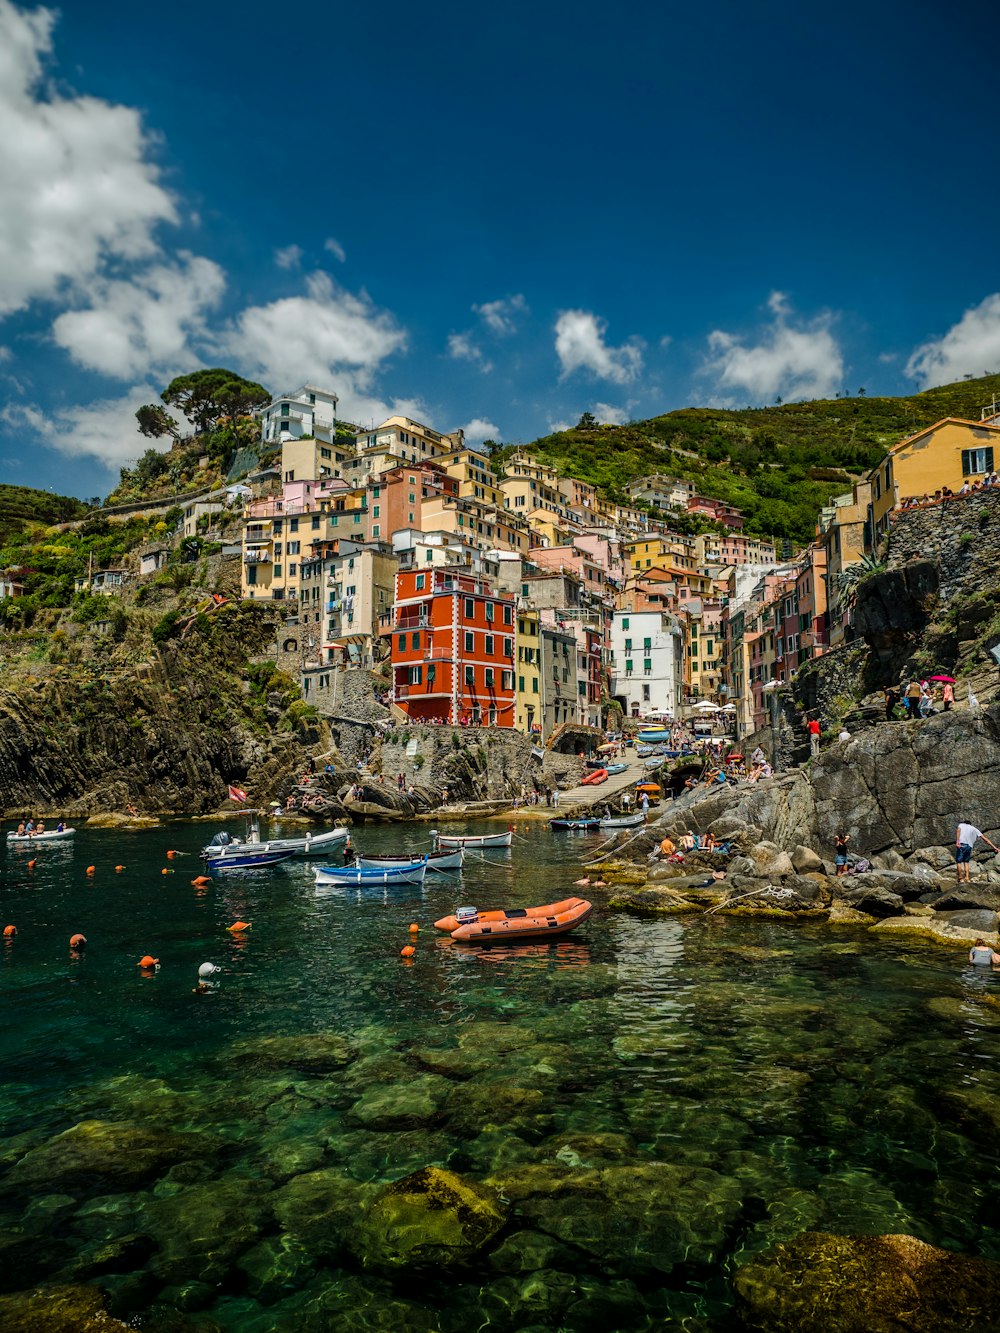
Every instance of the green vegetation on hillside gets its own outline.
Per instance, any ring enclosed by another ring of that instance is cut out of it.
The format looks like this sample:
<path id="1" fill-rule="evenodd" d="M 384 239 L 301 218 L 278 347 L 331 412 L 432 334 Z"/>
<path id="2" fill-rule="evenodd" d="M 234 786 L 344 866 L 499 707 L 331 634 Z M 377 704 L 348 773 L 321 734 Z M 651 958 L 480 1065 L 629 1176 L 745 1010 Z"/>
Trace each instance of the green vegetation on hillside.
<path id="1" fill-rule="evenodd" d="M 747 532 L 804 542 L 812 538 L 819 509 L 878 461 L 890 447 L 904 437 L 949 415 L 979 421 L 981 407 L 1000 394 L 1000 375 L 990 375 L 901 398 L 857 396 L 738 410 L 691 408 L 623 426 L 593 426 L 584 418 L 576 428 L 542 438 L 525 447 L 561 473 L 597 485 L 612 499 L 625 501 L 627 484 L 638 476 L 660 473 L 694 481 L 701 493 L 737 506 L 745 513 Z M 494 456 L 500 462 L 512 452 L 509 446 Z"/>
<path id="2" fill-rule="evenodd" d="M 33 530 L 37 531 L 55 524 L 81 518 L 87 513 L 89 506 L 78 499 L 56 495 L 49 492 L 29 488 L 0 484 L 0 548 L 19 540 Z M 18 562 L 0 560 L 0 567 L 6 568 Z"/>

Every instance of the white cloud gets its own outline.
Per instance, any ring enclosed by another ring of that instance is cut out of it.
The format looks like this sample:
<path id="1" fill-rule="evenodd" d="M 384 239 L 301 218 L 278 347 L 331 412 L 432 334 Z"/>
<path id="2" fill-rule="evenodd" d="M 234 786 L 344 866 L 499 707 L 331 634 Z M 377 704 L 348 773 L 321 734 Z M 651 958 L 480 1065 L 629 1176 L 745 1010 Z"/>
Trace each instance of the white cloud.
<path id="1" fill-rule="evenodd" d="M 466 360 L 477 366 L 481 370 L 486 373 L 492 370 L 492 363 L 484 355 L 480 347 L 474 343 L 470 335 L 465 333 L 451 333 L 448 339 L 448 348 L 449 354 L 453 359 Z"/>
<path id="2" fill-rule="evenodd" d="M 170 441 L 157 442 L 139 435 L 134 414 L 138 407 L 148 402 L 158 402 L 158 390 L 148 383 L 136 385 L 120 397 L 49 411 L 30 404 L 10 406 L 0 412 L 0 419 L 29 438 L 34 435 L 40 443 L 69 457 L 91 457 L 112 470 L 131 464 L 150 447 L 166 450 Z"/>
<path id="3" fill-rule="evenodd" d="M 598 402 L 593 405 L 592 412 L 599 422 L 614 425 L 623 425 L 631 418 L 628 410 L 605 403 Z"/>
<path id="4" fill-rule="evenodd" d="M 499 427 L 493 423 L 482 418 L 475 418 L 462 427 L 467 443 L 480 443 L 486 439 L 490 439 L 496 441 L 500 439 L 501 432 Z"/>
<path id="5" fill-rule="evenodd" d="M 551 434 L 560 433 L 572 429 L 575 423 L 569 421 L 559 420 L 559 421 L 549 421 L 549 431 Z"/>
<path id="6" fill-rule="evenodd" d="M 296 244 L 291 244 L 285 247 L 276 249 L 274 253 L 274 261 L 279 268 L 287 270 L 300 268 L 303 252 L 302 248 Z"/>
<path id="7" fill-rule="evenodd" d="M 925 389 L 956 381 L 967 375 L 975 376 L 1000 371 L 1000 292 L 986 297 L 979 305 L 967 309 L 958 323 L 954 325 L 940 338 L 930 340 L 916 349 L 907 362 L 906 373 Z"/>
<path id="8" fill-rule="evenodd" d="M 775 290 L 767 303 L 775 318 L 763 329 L 757 344 L 747 345 L 737 336 L 720 330 L 714 331 L 708 338 L 710 354 L 702 368 L 703 373 L 715 375 L 718 390 L 744 390 L 755 401 L 769 401 L 778 396 L 788 399 L 829 398 L 843 379 L 844 365 L 840 347 L 830 330 L 832 316 L 827 312 L 810 321 L 793 326 L 791 308 L 785 295 Z"/>
<path id="9" fill-rule="evenodd" d="M 344 248 L 338 240 L 332 237 L 328 237 L 324 243 L 324 249 L 330 253 L 342 263 L 346 262 L 346 253 Z"/>
<path id="10" fill-rule="evenodd" d="M 623 384 L 633 381 L 641 371 L 643 363 L 640 342 L 635 338 L 617 348 L 605 344 L 606 322 L 591 312 L 580 310 L 568 310 L 560 313 L 555 326 L 555 349 L 561 365 L 561 378 L 565 378 L 579 369 L 588 371 L 596 377 L 618 384 Z"/>
<path id="11" fill-rule="evenodd" d="M 306 295 L 279 299 L 267 305 L 245 308 L 217 338 L 217 351 L 234 359 L 243 371 L 279 393 L 307 381 L 334 388 L 340 397 L 340 415 L 358 422 L 387 415 L 386 405 L 370 394 L 376 373 L 386 359 L 406 346 L 406 335 L 389 312 L 377 309 L 365 294 L 358 296 L 336 286 L 326 273 L 315 272 L 306 279 Z"/>
<path id="12" fill-rule="evenodd" d="M 205 313 L 219 303 L 225 287 L 225 276 L 221 268 L 211 261 L 181 251 L 176 262 L 156 265 L 136 274 L 130 281 L 95 279 L 89 284 L 90 307 L 63 313 L 53 324 L 54 340 L 81 366 L 121 380 L 133 379 L 156 370 L 176 374 L 197 362 L 190 341 L 205 338 Z"/>
<path id="13" fill-rule="evenodd" d="M 150 145 L 136 110 L 91 97 L 65 97 L 42 85 L 42 60 L 51 50 L 55 13 L 49 9 L 19 10 L 8 0 L 0 0 L 0 192 L 4 202 L 0 236 L 0 316 L 26 307 L 32 299 L 55 296 L 66 283 L 89 278 L 106 258 L 141 259 L 156 252 L 152 231 L 160 221 L 177 221 L 174 203 L 159 183 L 159 170 L 148 158 Z"/>
<path id="14" fill-rule="evenodd" d="M 528 313 L 527 302 L 521 293 L 514 296 L 472 306 L 473 311 L 478 314 L 489 330 L 497 336 L 506 337 L 513 335 L 516 331 L 515 315 Z"/>

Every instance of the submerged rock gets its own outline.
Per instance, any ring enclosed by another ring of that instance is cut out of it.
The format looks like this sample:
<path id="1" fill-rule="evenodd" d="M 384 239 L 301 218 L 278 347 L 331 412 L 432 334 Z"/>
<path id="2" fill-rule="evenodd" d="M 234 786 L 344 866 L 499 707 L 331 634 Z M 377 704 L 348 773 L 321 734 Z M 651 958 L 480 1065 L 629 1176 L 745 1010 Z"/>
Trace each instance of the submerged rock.
<path id="1" fill-rule="evenodd" d="M 11 1170 L 7 1180 L 16 1187 L 35 1187 L 50 1184 L 65 1188 L 70 1185 L 110 1184 L 123 1189 L 135 1188 L 177 1162 L 194 1158 L 207 1158 L 218 1150 L 218 1142 L 203 1134 L 166 1132 L 130 1122 L 111 1122 L 88 1120 L 80 1123 L 26 1154 Z"/>
<path id="2" fill-rule="evenodd" d="M 284 1233 L 316 1260 L 332 1259 L 347 1249 L 358 1218 L 375 1193 L 372 1187 L 358 1182 L 341 1170 L 326 1169 L 297 1176 L 273 1194 L 271 1200 L 274 1212 Z"/>
<path id="3" fill-rule="evenodd" d="M 455 1085 L 445 1077 L 433 1074 L 411 1076 L 408 1080 L 382 1087 L 372 1087 L 355 1102 L 348 1113 L 349 1120 L 366 1128 L 376 1130 L 406 1129 L 431 1122 L 437 1117 L 444 1101 Z"/>
<path id="4" fill-rule="evenodd" d="M 1000 1291 L 1000 1266 L 940 1250 L 908 1235 L 840 1236 L 822 1232 L 806 1232 L 743 1266 L 735 1275 L 734 1286 L 746 1326 L 772 1333 L 898 1333 L 901 1329 L 926 1330 L 936 1333 L 966 1333 L 971 1327 L 995 1328 Z"/>
<path id="5" fill-rule="evenodd" d="M 273 1036 L 238 1042 L 229 1048 L 224 1057 L 242 1064 L 268 1068 L 300 1070 L 307 1073 L 325 1073 L 339 1069 L 351 1063 L 358 1053 L 345 1038 L 333 1033 L 320 1033 L 295 1036 Z"/>
<path id="6" fill-rule="evenodd" d="M 96 1287 L 76 1285 L 46 1287 L 0 1296 L 0 1333 L 120 1333 L 128 1327 L 107 1313 L 104 1297 Z"/>
<path id="7" fill-rule="evenodd" d="M 240 1254 L 257 1243 L 271 1215 L 270 1185 L 256 1180 L 236 1178 L 193 1187 L 165 1199 L 158 1199 L 145 1210 L 144 1225 L 157 1240 L 160 1249 L 149 1264 L 153 1272 L 166 1282 L 195 1281 L 216 1284 L 224 1280 Z"/>
<path id="8" fill-rule="evenodd" d="M 358 1224 L 354 1245 L 364 1264 L 391 1269 L 415 1267 L 449 1267 L 470 1260 L 496 1236 L 506 1223 L 506 1212 L 496 1193 L 449 1171 L 430 1166 L 383 1188 Z"/>

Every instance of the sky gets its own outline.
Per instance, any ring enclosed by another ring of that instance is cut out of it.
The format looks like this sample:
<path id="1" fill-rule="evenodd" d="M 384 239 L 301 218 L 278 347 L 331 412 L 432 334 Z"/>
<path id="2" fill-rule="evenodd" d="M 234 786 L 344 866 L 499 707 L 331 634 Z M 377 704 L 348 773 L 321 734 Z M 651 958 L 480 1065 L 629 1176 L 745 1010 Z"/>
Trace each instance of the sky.
<path id="1" fill-rule="evenodd" d="M 240 5 L 175 0 L 167 9 L 117 0 L 70 0 L 59 9 L 0 1 L 0 482 L 101 496 L 151 443 L 136 433 L 133 413 L 177 375 L 202 366 L 226 365 L 281 395 L 307 382 L 336 390 L 342 417 L 368 427 L 396 411 L 476 441 L 526 442 L 592 414 L 617 423 L 692 405 L 746 406 L 856 392 L 898 394 L 1000 369 L 1000 288 L 994 184 L 998 112 L 989 54 L 1000 34 L 996 7 L 972 2 L 945 11 L 918 0 L 816 6 L 786 3 L 690 5 L 639 0 L 615 8 L 587 0 L 471 7 L 466 2 Z"/>

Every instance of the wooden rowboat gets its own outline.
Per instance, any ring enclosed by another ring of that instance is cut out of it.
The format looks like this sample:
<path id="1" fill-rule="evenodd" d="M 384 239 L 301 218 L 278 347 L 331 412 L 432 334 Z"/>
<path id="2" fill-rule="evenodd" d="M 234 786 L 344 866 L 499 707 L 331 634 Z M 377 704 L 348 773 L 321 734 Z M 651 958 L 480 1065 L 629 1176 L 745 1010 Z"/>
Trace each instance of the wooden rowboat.
<path id="1" fill-rule="evenodd" d="M 594 909 L 588 900 L 572 898 L 544 906 L 481 912 L 473 908 L 461 908 L 456 914 L 442 918 L 434 923 L 436 928 L 447 932 L 458 942 L 487 945 L 493 943 L 511 944 L 521 940 L 536 940 L 540 938 L 552 938 L 566 933 L 587 920 Z"/>
<path id="2" fill-rule="evenodd" d="M 440 848 L 509 848 L 512 844 L 512 829 L 508 830 L 502 833 L 481 835 L 442 835 L 433 831 L 432 835 Z"/>
<path id="3" fill-rule="evenodd" d="M 460 847 L 456 850 L 446 850 L 427 854 L 425 858 L 428 871 L 440 871 L 461 870 L 464 859 L 464 848 Z M 414 860 L 414 856 L 403 854 L 359 855 L 357 864 L 362 868 L 392 868 L 401 864 L 408 864 Z"/>

